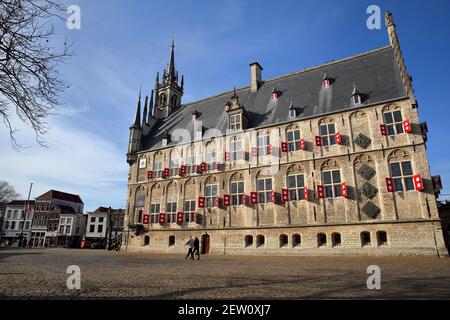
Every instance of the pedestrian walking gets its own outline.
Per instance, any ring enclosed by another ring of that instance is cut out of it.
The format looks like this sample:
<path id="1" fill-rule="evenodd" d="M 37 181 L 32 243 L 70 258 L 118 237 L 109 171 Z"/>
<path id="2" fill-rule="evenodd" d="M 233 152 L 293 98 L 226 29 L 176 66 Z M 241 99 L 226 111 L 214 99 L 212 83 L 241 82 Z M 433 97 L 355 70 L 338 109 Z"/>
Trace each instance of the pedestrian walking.
<path id="1" fill-rule="evenodd" d="M 194 242 L 193 246 L 194 246 L 193 252 L 193 256 L 194 256 L 196 252 L 197 254 L 197 259 L 198 261 L 200 257 L 199 248 L 199 240 L 196 236 Z"/>
<path id="2" fill-rule="evenodd" d="M 191 235 L 190 234 L 188 241 L 184 245 L 188 247 L 188 251 L 185 259 L 187 259 L 189 256 L 190 254 L 192 261 L 194 258 L 193 254 L 194 244 L 194 238 L 193 240 Z"/>

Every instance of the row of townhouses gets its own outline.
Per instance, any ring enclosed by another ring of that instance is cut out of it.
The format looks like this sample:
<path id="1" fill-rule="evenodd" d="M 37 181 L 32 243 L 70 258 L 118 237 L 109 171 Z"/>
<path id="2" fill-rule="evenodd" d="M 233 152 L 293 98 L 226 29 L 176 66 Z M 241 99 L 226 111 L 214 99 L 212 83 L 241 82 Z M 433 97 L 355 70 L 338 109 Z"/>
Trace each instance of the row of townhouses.
<path id="1" fill-rule="evenodd" d="M 54 247 L 74 247 L 87 246 L 93 242 L 99 243 L 98 247 L 105 247 L 109 239 L 120 236 L 122 232 L 124 223 L 124 210 L 100 207 L 93 212 L 84 214 L 84 204 L 80 196 L 55 190 L 51 190 L 32 200 L 14 200 L 0 206 L 0 246 Z"/>

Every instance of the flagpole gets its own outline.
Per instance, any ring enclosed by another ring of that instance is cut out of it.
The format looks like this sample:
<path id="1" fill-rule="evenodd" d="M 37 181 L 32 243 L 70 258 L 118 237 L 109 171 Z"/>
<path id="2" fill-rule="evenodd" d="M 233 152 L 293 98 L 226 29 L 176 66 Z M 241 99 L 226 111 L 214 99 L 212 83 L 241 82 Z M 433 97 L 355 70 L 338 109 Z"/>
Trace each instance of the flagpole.
<path id="1" fill-rule="evenodd" d="M 31 194 L 31 190 L 32 190 L 33 183 L 31 181 L 30 185 L 28 197 L 25 206 L 25 211 L 23 216 L 23 220 L 20 237 L 20 242 L 21 240 L 20 246 L 23 247 L 24 247 L 23 242 L 23 234 L 25 222 L 27 214 L 30 210 L 29 206 L 29 202 Z"/>

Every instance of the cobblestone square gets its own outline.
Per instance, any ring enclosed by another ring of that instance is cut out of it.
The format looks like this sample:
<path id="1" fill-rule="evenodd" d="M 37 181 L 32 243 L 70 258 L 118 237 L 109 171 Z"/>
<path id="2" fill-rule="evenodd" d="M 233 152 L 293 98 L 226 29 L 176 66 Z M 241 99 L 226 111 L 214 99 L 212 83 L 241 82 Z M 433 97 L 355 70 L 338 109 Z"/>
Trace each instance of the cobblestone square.
<path id="1" fill-rule="evenodd" d="M 26 249 L 22 250 L 0 250 L 0 299 L 217 299 L 421 299 L 450 298 L 450 259 L 414 257 L 301 257 L 239 256 L 202 256 L 200 261 L 187 260 L 181 255 L 157 254 L 143 254 L 82 249 Z M 81 290 L 69 290 L 66 285 L 67 277 L 66 270 L 69 265 L 78 265 L 81 270 Z M 381 290 L 368 290 L 366 282 L 369 275 L 366 268 L 371 265 L 378 265 L 381 269 Z"/>

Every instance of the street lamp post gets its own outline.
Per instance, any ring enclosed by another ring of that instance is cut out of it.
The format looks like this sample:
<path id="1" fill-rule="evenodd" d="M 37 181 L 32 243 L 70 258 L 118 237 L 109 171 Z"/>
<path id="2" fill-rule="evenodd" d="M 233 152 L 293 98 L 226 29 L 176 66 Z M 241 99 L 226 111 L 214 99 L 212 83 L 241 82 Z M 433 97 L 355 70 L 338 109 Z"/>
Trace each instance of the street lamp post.
<path id="1" fill-rule="evenodd" d="M 23 221 L 21 231 L 19 238 L 19 247 L 24 247 L 23 240 L 23 234 L 27 213 L 29 210 L 29 202 L 33 183 L 30 183 L 30 187 L 28 197 L 25 206 L 25 211 L 23 215 Z"/>

